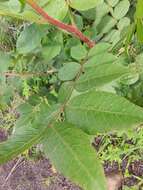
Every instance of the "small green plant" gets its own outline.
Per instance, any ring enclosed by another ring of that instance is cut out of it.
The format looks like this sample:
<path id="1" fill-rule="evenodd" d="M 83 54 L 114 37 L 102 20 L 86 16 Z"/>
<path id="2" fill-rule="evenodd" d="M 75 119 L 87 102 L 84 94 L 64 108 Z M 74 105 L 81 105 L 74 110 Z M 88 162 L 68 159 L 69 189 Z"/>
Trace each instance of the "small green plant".
<path id="1" fill-rule="evenodd" d="M 126 0 L 118 1 L 109 1 L 85 0 L 81 1 L 77 0 L 72 0 L 68 1 L 62 0 L 38 1 L 28 0 L 24 1 L 12 0 L 0 1 L 0 15 L 7 15 L 21 19 L 26 20 L 18 34 L 17 39 L 12 51 L 7 52 L 0 52 L 0 103 L 1 109 L 5 109 L 15 94 L 16 92 L 22 97 L 24 104 L 20 105 L 17 110 L 20 116 L 15 125 L 13 133 L 7 141 L 0 144 L 0 164 L 4 163 L 20 154 L 28 149 L 32 146 L 38 143 L 42 144 L 44 154 L 49 158 L 57 169 L 76 183 L 86 190 L 107 190 L 106 182 L 103 170 L 97 155 L 91 144 L 94 135 L 111 131 L 125 131 L 143 123 L 143 109 L 122 96 L 129 97 L 124 95 L 120 96 L 120 84 L 124 77 L 142 76 L 142 68 L 139 64 L 137 67 L 127 59 L 123 53 L 114 54 L 111 50 L 118 41 L 110 40 L 106 40 L 112 29 L 120 25 L 122 29 L 125 21 L 121 20 L 129 12 L 130 2 Z M 97 35 L 104 40 L 98 44 L 89 37 L 94 36 L 95 32 L 97 15 L 93 18 L 90 11 L 94 10 L 97 14 L 101 5 L 101 8 L 104 2 L 109 10 L 99 18 Z M 140 42 L 141 25 L 142 17 L 139 8 L 143 1 L 138 1 L 137 5 L 136 20 L 137 36 Z M 126 36 L 126 40 L 124 44 L 123 51 L 129 46 L 132 39 L 132 34 Z M 101 23 L 107 19 L 109 24 L 104 28 Z M 112 24 L 115 16 L 116 23 Z M 115 155 L 118 150 L 114 149 Z"/>

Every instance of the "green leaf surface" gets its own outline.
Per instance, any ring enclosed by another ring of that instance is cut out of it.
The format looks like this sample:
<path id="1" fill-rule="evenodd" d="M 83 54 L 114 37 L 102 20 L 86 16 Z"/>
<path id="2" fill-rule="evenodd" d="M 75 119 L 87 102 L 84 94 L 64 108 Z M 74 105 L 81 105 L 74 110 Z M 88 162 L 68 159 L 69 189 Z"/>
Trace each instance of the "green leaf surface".
<path id="1" fill-rule="evenodd" d="M 118 22 L 117 26 L 120 31 L 124 29 L 124 27 L 126 27 L 130 25 L 130 19 L 128 17 L 124 17 Z"/>
<path id="2" fill-rule="evenodd" d="M 136 18 L 142 19 L 143 17 L 143 1 L 141 0 L 137 0 L 136 11 L 136 15 L 135 13 Z"/>
<path id="3" fill-rule="evenodd" d="M 142 43 L 143 43 L 143 23 L 142 19 L 137 19 L 137 37 L 139 42 Z"/>
<path id="4" fill-rule="evenodd" d="M 80 64 L 79 64 L 75 62 L 67 62 L 69 63 L 65 63 L 63 67 L 59 70 L 58 77 L 61 81 L 68 81 L 74 79 L 80 70 L 81 67 Z"/>
<path id="5" fill-rule="evenodd" d="M 33 52 L 35 49 L 41 46 L 41 42 L 42 34 L 39 26 L 34 24 L 31 25 L 27 26 L 26 27 L 22 32 L 21 32 L 19 37 L 18 38 L 16 46 L 17 50 L 20 54 L 25 54 Z"/>
<path id="6" fill-rule="evenodd" d="M 95 134 L 98 132 L 107 132 L 117 130 L 125 130 L 128 128 L 134 127 L 143 123 L 143 110 L 142 108 L 135 105 L 124 98 L 111 93 L 106 92 L 102 92 L 93 90 L 75 97 L 70 101 L 66 108 L 66 118 L 69 122 L 74 124 L 79 127 L 86 132 L 90 134 Z"/>
<path id="7" fill-rule="evenodd" d="M 112 17 L 108 15 L 107 15 L 104 17 L 103 18 L 99 24 L 98 23 L 97 29 L 98 33 L 102 34 L 106 34 L 107 33 L 116 25 L 117 21 L 117 20 Z"/>
<path id="8" fill-rule="evenodd" d="M 80 31 L 81 30 L 83 29 L 83 25 L 84 25 L 82 16 L 75 14 L 74 15 L 76 25 Z"/>
<path id="9" fill-rule="evenodd" d="M 108 4 L 104 2 L 100 4 L 95 8 L 95 23 L 94 21 L 95 27 L 101 22 L 101 21 L 104 16 L 110 12 L 110 9 L 108 5 L 106 5 Z"/>
<path id="10" fill-rule="evenodd" d="M 91 57 L 97 55 L 98 56 L 100 54 L 104 54 L 104 52 L 108 52 L 108 51 L 111 46 L 109 43 L 99 42 L 101 43 L 96 44 L 94 47 L 89 50 L 88 57 Z"/>
<path id="11" fill-rule="evenodd" d="M 61 48 L 61 44 L 51 43 L 53 44 L 48 44 L 48 45 L 42 48 L 42 55 L 45 60 L 48 61 L 52 60 L 53 58 L 60 54 Z"/>
<path id="12" fill-rule="evenodd" d="M 112 43 L 113 47 L 120 39 L 120 34 L 121 34 L 119 30 L 113 29 L 103 38 L 103 41 L 107 42 Z"/>
<path id="13" fill-rule="evenodd" d="M 7 53 L 1 52 L 0 50 L 0 73 L 6 72 L 7 71 L 9 66 L 10 66 L 11 62 L 10 55 Z"/>
<path id="14" fill-rule="evenodd" d="M 127 0 L 121 0 L 115 8 L 113 14 L 113 15 L 116 19 L 120 19 L 124 17 L 127 13 L 129 9 L 130 5 L 130 2 Z"/>
<path id="15" fill-rule="evenodd" d="M 19 0 L 19 1 L 21 4 L 21 8 L 20 12 L 23 12 L 26 4 L 26 1 L 24 0 Z"/>
<path id="16" fill-rule="evenodd" d="M 74 82 L 72 81 L 68 81 L 66 82 L 65 82 L 61 85 L 58 96 L 58 101 L 61 103 L 63 103 L 67 101 L 71 96 L 73 90 L 74 84 Z"/>
<path id="17" fill-rule="evenodd" d="M 90 90 L 90 89 L 104 85 L 120 77 L 129 71 L 128 67 L 126 67 L 115 62 L 116 63 L 108 64 L 96 64 L 92 66 L 94 67 L 85 68 L 84 73 L 79 79 L 76 84 L 76 89 L 79 91 L 83 91 Z"/>
<path id="18" fill-rule="evenodd" d="M 98 0 L 87 0 L 89 1 L 85 0 L 80 1 L 78 0 L 70 0 L 69 2 L 71 3 L 69 3 L 72 8 L 79 10 L 86 10 L 96 7 L 96 6 L 98 2 Z"/>
<path id="19" fill-rule="evenodd" d="M 107 2 L 110 6 L 115 7 L 119 1 L 120 0 L 107 0 Z"/>
<path id="20" fill-rule="evenodd" d="M 108 64 L 112 63 L 117 60 L 117 57 L 111 53 L 109 53 L 105 51 L 104 53 L 98 53 L 96 56 L 96 54 L 90 58 L 89 59 L 84 66 L 86 68 L 93 67 L 94 65 L 94 67 L 99 64 L 108 63 Z"/>
<path id="21" fill-rule="evenodd" d="M 65 18 L 68 12 L 68 6 L 66 1 L 64 0 L 47 0 L 49 1 L 45 0 L 40 0 L 43 1 L 44 1 L 44 8 L 47 13 L 51 16 L 57 19 L 62 20 Z"/>
<path id="22" fill-rule="evenodd" d="M 73 46 L 71 49 L 71 57 L 77 60 L 79 60 L 84 59 L 87 55 L 87 51 L 85 47 L 86 46 L 80 45 L 76 45 L 78 46 Z"/>
<path id="23" fill-rule="evenodd" d="M 44 151 L 48 157 L 52 162 L 57 169 L 67 177 L 74 181 L 76 184 L 81 186 L 85 190 L 106 190 L 105 179 L 102 168 L 97 158 L 96 152 L 95 151 L 90 144 L 90 140 L 89 136 L 84 133 L 70 124 L 66 123 L 58 123 L 53 126 L 53 127 L 48 129 L 46 137 L 44 141 L 43 142 L 44 148 L 43 146 Z"/>
<path id="24" fill-rule="evenodd" d="M 59 104 L 57 107 L 56 105 L 53 107 L 49 109 L 45 104 L 43 109 L 42 107 L 42 110 L 38 110 L 36 111 L 35 109 L 31 110 L 31 105 L 30 107 L 24 106 L 22 109 L 22 113 L 23 111 L 22 117 L 17 123 L 16 129 L 15 129 L 14 133 L 10 136 L 8 140 L 2 143 L 0 143 L 0 164 L 2 164 L 14 158 L 29 148 L 33 145 L 39 142 L 44 135 L 48 128 L 48 124 L 53 120 L 58 113 L 59 111 Z"/>
<path id="25" fill-rule="evenodd" d="M 127 50 L 129 44 L 131 43 L 132 39 L 133 36 L 136 29 L 136 27 L 134 23 L 132 24 L 128 27 L 125 43 L 125 49 Z"/>

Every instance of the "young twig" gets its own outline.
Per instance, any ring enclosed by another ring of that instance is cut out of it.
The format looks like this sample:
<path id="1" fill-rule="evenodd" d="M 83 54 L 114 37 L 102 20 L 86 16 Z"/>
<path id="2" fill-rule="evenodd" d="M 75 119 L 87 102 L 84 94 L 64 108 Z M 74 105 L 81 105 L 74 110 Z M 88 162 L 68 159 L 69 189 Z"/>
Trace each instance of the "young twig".
<path id="1" fill-rule="evenodd" d="M 75 36 L 85 43 L 86 43 L 89 48 L 90 48 L 94 47 L 95 43 L 95 42 L 91 40 L 82 33 L 77 27 L 73 25 L 69 25 L 62 22 L 48 15 L 49 14 L 45 12 L 43 8 L 38 5 L 34 0 L 26 0 L 27 4 L 28 4 L 41 16 L 49 23 L 65 31 L 66 31 Z"/>
<path id="2" fill-rule="evenodd" d="M 12 72 L 8 72 L 2 73 L 7 77 L 16 77 L 27 78 L 37 76 L 37 77 L 41 77 L 48 76 L 49 75 L 58 72 L 55 70 L 50 70 L 44 73 L 40 72 L 42 73 L 36 73 L 38 72 L 32 73 L 24 72 L 20 73 Z"/>

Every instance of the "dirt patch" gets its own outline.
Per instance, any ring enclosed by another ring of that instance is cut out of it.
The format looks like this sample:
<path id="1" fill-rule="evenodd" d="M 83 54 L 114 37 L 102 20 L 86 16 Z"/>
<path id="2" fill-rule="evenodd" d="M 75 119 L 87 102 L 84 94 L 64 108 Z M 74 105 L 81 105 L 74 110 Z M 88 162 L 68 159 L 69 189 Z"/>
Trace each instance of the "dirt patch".
<path id="1" fill-rule="evenodd" d="M 122 185 L 130 187 L 137 185 L 139 186 L 139 189 L 143 189 L 142 187 L 143 177 L 143 160 L 134 160 L 133 162 L 129 162 L 130 157 L 126 157 L 126 155 L 124 155 L 124 158 L 126 159 L 122 159 L 120 164 L 117 162 L 113 161 L 112 163 L 107 161 L 105 161 L 103 165 L 104 167 L 105 174 L 107 177 L 107 179 L 109 175 L 110 176 L 114 178 L 117 174 L 121 174 L 123 176 L 122 181 Z M 93 145 L 97 152 L 99 151 L 102 146 L 102 136 L 97 136 L 99 137 L 96 137 L 92 145 Z M 116 135 L 110 135 L 111 139 L 111 143 L 116 147 L 117 146 Z M 129 141 L 125 143 L 131 144 L 133 143 L 132 140 L 127 140 Z M 127 176 L 128 174 L 128 178 Z M 118 176 L 119 178 L 119 175 Z"/>
<path id="2" fill-rule="evenodd" d="M 17 160 L 13 161 L 10 162 L 4 165 L 0 168 L 0 190 L 67 190 L 80 190 L 80 188 L 79 188 L 74 185 L 64 177 L 62 175 L 55 173 L 52 171 L 52 167 L 48 159 L 42 159 L 37 161 L 36 162 L 28 160 L 24 160 L 20 163 L 4 185 L 4 181 L 8 175 L 15 164 Z"/>

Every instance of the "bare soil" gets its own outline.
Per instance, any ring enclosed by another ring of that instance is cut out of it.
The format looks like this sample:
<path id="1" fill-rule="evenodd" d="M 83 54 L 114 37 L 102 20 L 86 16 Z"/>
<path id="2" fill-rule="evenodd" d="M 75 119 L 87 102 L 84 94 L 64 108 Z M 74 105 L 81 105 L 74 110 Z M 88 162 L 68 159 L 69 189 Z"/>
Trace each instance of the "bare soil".
<path id="1" fill-rule="evenodd" d="M 61 175 L 53 172 L 52 167 L 48 159 L 42 159 L 38 161 L 37 162 L 24 160 L 14 171 L 6 182 L 5 181 L 6 178 L 9 174 L 14 165 L 15 165 L 16 161 L 12 161 L 4 165 L 0 168 L 0 190 L 66 190 L 64 189 L 71 190 L 79 190 L 79 188 L 74 185 L 73 185 L 65 178 Z"/>

